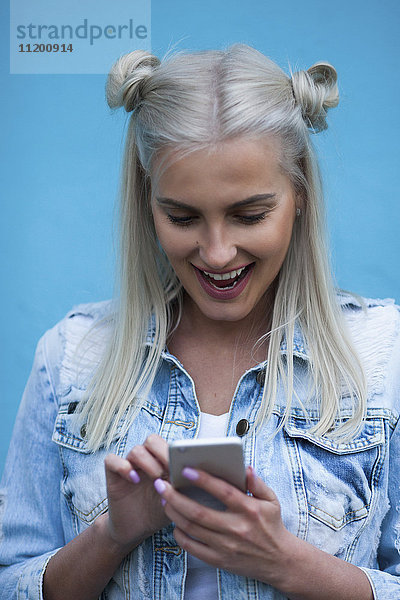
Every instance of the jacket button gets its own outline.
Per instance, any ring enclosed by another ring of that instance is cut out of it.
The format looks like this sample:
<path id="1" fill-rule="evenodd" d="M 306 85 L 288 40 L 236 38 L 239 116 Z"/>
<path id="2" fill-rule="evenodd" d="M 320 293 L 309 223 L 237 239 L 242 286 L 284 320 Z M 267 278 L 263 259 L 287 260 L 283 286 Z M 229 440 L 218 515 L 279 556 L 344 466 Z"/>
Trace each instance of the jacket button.
<path id="1" fill-rule="evenodd" d="M 249 422 L 245 419 L 241 419 L 237 424 L 236 428 L 236 432 L 238 436 L 242 437 L 243 436 L 248 432 L 250 425 L 249 427 Z"/>
<path id="2" fill-rule="evenodd" d="M 68 414 L 70 414 L 74 413 L 78 404 L 78 402 L 70 402 L 68 406 Z"/>
<path id="3" fill-rule="evenodd" d="M 83 425 L 82 426 L 80 430 L 80 434 L 82 438 L 85 438 L 86 436 L 86 426 L 85 424 Z"/>
<path id="4" fill-rule="evenodd" d="M 257 375 L 256 376 L 256 380 L 259 385 L 262 386 L 264 385 L 265 381 L 266 374 L 265 369 L 258 371 Z"/>

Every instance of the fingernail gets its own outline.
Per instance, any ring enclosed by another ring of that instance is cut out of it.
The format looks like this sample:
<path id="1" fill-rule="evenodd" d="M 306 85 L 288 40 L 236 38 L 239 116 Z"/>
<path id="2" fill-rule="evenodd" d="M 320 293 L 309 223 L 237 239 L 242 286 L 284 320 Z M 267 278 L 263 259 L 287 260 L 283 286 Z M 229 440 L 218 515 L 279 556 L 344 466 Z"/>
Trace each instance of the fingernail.
<path id="1" fill-rule="evenodd" d="M 256 472 L 253 466 L 249 465 L 249 469 L 250 469 L 252 475 L 255 477 L 257 476 L 256 473 Z"/>
<path id="2" fill-rule="evenodd" d="M 139 483 L 140 481 L 140 477 L 136 471 L 132 469 L 129 473 L 129 476 L 133 483 Z"/>
<path id="3" fill-rule="evenodd" d="M 166 486 L 163 480 L 161 479 L 156 479 L 154 482 L 154 486 L 156 490 L 159 494 L 161 494 L 166 490 Z"/>
<path id="4" fill-rule="evenodd" d="M 161 502 L 162 506 L 165 506 L 166 504 L 166 500 L 163 498 L 161 498 Z"/>
<path id="5" fill-rule="evenodd" d="M 194 481 L 198 479 L 199 478 L 199 474 L 196 470 L 189 467 L 185 467 L 182 471 L 182 475 L 188 479 L 192 481 Z"/>

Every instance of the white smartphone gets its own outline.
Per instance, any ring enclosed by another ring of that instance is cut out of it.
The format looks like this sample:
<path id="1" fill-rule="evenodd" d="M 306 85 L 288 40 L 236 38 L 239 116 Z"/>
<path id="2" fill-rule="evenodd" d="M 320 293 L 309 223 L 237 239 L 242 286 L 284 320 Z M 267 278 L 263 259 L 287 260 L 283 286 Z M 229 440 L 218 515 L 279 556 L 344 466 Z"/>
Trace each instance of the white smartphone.
<path id="1" fill-rule="evenodd" d="M 241 490 L 246 492 L 246 478 L 242 443 L 240 439 L 231 437 L 223 438 L 206 438 L 174 441 L 169 444 L 169 462 L 170 478 L 172 485 L 184 494 L 202 504 L 218 510 L 225 510 L 225 505 L 212 495 L 198 487 L 182 475 L 183 468 L 187 467 L 198 468 L 227 481 Z"/>

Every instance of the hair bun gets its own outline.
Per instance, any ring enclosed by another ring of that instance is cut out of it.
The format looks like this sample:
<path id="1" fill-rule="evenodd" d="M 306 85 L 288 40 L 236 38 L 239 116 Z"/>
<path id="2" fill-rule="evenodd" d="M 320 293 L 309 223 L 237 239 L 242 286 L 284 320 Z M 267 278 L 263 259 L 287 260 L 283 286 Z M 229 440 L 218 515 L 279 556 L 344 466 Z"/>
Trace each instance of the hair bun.
<path id="1" fill-rule="evenodd" d="M 140 50 L 136 50 L 120 57 L 110 70 L 106 85 L 106 98 L 110 108 L 115 108 L 123 106 L 128 113 L 136 108 L 145 94 L 145 84 L 152 74 L 154 68 L 160 64 L 160 60 L 155 56 L 146 51 Z"/>
<path id="2" fill-rule="evenodd" d="M 326 121 L 327 109 L 337 106 L 339 101 L 339 94 L 337 84 L 337 73 L 333 66 L 325 62 L 318 62 L 305 71 L 300 71 L 293 73 L 291 81 L 294 95 L 296 102 L 301 106 L 303 117 L 309 127 L 318 132 L 326 129 L 327 125 Z"/>

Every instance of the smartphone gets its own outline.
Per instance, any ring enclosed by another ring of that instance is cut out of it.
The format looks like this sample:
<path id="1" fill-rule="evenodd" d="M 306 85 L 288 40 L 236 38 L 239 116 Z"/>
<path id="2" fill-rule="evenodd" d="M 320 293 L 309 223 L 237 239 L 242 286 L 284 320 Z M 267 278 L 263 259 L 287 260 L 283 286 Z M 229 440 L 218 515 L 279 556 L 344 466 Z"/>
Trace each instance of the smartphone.
<path id="1" fill-rule="evenodd" d="M 226 437 L 222 438 L 206 438 L 174 441 L 169 444 L 169 460 L 170 478 L 172 485 L 182 493 L 202 504 L 217 510 L 225 510 L 226 506 L 215 497 L 195 485 L 182 475 L 183 468 L 187 467 L 198 468 L 227 481 L 241 490 L 246 492 L 246 479 L 242 441 L 233 437 Z"/>

